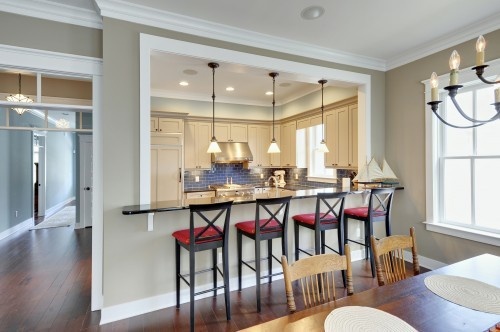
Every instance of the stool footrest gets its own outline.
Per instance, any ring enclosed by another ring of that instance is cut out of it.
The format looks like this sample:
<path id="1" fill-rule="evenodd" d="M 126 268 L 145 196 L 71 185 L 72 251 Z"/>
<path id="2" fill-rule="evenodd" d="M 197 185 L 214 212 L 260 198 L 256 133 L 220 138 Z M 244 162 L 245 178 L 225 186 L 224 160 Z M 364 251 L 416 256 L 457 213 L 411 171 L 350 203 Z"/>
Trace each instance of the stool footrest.
<path id="1" fill-rule="evenodd" d="M 219 287 L 212 288 L 205 290 L 194 293 L 195 297 L 197 295 L 205 294 L 206 293 L 213 292 L 215 290 L 224 289 L 225 286 L 223 285 L 221 286 L 217 286 Z"/>
<path id="2" fill-rule="evenodd" d="M 260 277 L 260 279 L 264 279 L 269 277 L 278 276 L 276 275 L 281 275 L 284 273 L 282 272 L 278 272 L 276 273 L 270 274 L 263 276 Z"/>
<path id="3" fill-rule="evenodd" d="M 215 268 L 218 271 L 221 276 L 223 276 L 223 272 L 221 270 L 218 266 L 214 266 L 216 267 L 213 267 L 197 271 L 195 271 L 195 275 L 208 272 L 212 272 Z M 190 285 L 189 281 L 185 278 L 189 277 L 190 274 L 188 273 L 186 274 L 180 274 L 179 277 L 188 285 Z"/>
<path id="4" fill-rule="evenodd" d="M 345 240 L 351 242 L 364 246 L 370 246 L 367 244 L 363 243 L 353 240 L 349 239 L 347 239 Z"/>

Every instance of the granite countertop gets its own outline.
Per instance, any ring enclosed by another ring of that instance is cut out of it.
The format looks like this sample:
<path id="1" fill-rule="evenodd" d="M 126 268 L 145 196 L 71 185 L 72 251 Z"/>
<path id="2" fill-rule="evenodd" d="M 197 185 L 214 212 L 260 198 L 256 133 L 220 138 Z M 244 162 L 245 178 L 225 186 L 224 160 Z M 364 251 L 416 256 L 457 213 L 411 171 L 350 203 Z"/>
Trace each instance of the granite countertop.
<path id="1" fill-rule="evenodd" d="M 349 191 L 347 192 L 355 193 L 355 191 L 347 190 L 340 188 L 313 188 L 306 190 L 290 190 L 282 188 L 272 188 L 271 190 L 265 193 L 256 194 L 248 196 L 228 197 L 210 197 L 206 198 L 184 199 L 158 202 L 150 204 L 125 206 L 122 210 L 122 214 L 127 215 L 162 212 L 188 209 L 190 204 L 208 204 L 227 201 L 233 201 L 233 204 L 245 204 L 254 203 L 257 198 L 269 198 L 290 196 L 294 199 L 298 199 L 311 197 L 315 197 L 317 193 L 336 192 Z"/>
<path id="2" fill-rule="evenodd" d="M 254 203 L 257 198 L 271 198 L 291 196 L 294 199 L 301 199 L 305 198 L 316 197 L 318 193 L 324 193 L 347 192 L 350 194 L 359 194 L 370 189 L 358 189 L 357 187 L 345 188 L 340 187 L 322 188 L 313 188 L 296 190 L 291 190 L 292 185 L 287 188 L 277 188 L 273 187 L 268 191 L 265 192 L 247 196 L 229 197 L 214 197 L 187 199 L 174 200 L 170 201 L 163 201 L 150 204 L 124 206 L 122 209 L 122 215 L 129 215 L 151 213 L 173 211 L 185 209 L 189 209 L 189 204 L 210 204 L 220 202 L 233 201 L 233 205 Z M 397 186 L 396 189 L 404 189 L 400 186 Z M 294 187 L 298 189 L 298 185 Z"/>

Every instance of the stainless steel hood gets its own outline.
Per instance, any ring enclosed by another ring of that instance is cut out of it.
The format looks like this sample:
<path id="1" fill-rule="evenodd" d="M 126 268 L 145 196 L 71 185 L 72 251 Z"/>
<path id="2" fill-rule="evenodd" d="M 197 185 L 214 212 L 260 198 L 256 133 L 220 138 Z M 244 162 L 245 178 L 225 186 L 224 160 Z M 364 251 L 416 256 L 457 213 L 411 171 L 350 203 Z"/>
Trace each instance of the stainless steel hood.
<path id="1" fill-rule="evenodd" d="M 240 163 L 253 161 L 253 156 L 251 151 L 247 142 L 218 142 L 221 151 L 220 153 L 212 154 L 212 162 L 217 163 Z"/>

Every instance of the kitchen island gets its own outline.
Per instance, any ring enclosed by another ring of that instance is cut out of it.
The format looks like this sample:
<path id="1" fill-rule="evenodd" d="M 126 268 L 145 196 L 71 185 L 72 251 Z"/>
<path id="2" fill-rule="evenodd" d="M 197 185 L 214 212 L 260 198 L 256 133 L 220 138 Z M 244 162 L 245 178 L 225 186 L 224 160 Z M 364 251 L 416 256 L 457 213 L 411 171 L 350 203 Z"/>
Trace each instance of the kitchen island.
<path id="1" fill-rule="evenodd" d="M 149 204 L 124 206 L 120 209 L 123 216 L 121 222 L 129 224 L 136 230 L 137 238 L 143 244 L 139 249 L 143 257 L 147 257 L 146 263 L 143 258 L 135 260 L 135 273 L 139 274 L 152 294 L 159 294 L 150 299 L 159 307 L 169 307 L 175 305 L 175 261 L 174 257 L 175 241 L 171 234 L 175 231 L 189 227 L 189 204 L 207 204 L 231 200 L 234 204 L 231 211 L 229 231 L 229 265 L 230 291 L 238 289 L 236 246 L 236 232 L 234 224 L 241 221 L 251 220 L 255 219 L 255 199 L 262 198 L 293 196 L 290 204 L 288 234 L 288 249 L 290 262 L 294 256 L 294 236 L 292 216 L 303 213 L 310 213 L 314 211 L 316 203 L 316 197 L 317 193 L 340 192 L 349 192 L 345 202 L 345 208 L 359 206 L 367 196 L 368 190 L 364 189 L 335 187 L 327 188 L 309 188 L 305 189 L 296 187 L 292 190 L 272 187 L 266 188 L 267 192 L 235 197 L 212 197 L 166 201 Z M 211 257 L 207 252 L 201 252 L 196 255 L 196 269 L 205 269 L 210 267 Z M 255 274 L 249 268 L 243 268 L 242 288 L 255 286 Z M 302 247 L 314 249 L 314 237 L 313 232 L 300 232 L 300 242 Z M 363 233 L 362 224 L 354 220 L 350 221 L 349 238 L 359 238 Z M 196 276 L 196 283 L 202 290 L 205 285 L 209 289 L 212 281 L 210 274 L 201 274 Z M 254 241 L 243 241 L 243 257 L 252 258 L 255 250 Z M 326 242 L 333 248 L 337 247 L 337 235 L 335 231 L 326 232 Z M 356 245 L 351 245 L 352 260 L 358 260 L 363 258 L 364 252 Z M 156 275 L 143 275 L 141 267 L 145 264 L 155 266 Z M 182 287 L 181 292 L 181 304 L 189 301 L 188 287 Z M 128 256 L 137 257 L 136 251 L 131 251 L 124 242 L 123 249 Z M 377 223 L 374 231 L 376 235 L 384 232 L 382 223 Z M 274 245 L 273 252 L 276 257 L 281 257 L 281 250 L 279 245 Z M 282 271 L 281 265 L 274 262 L 272 273 L 277 273 Z M 181 255 L 181 266 L 188 266 L 188 255 Z M 272 278 L 277 282 L 281 282 L 282 274 Z M 284 294 L 282 299 L 277 299 L 285 304 L 286 300 Z M 262 250 L 267 251 L 267 246 L 262 244 Z"/>

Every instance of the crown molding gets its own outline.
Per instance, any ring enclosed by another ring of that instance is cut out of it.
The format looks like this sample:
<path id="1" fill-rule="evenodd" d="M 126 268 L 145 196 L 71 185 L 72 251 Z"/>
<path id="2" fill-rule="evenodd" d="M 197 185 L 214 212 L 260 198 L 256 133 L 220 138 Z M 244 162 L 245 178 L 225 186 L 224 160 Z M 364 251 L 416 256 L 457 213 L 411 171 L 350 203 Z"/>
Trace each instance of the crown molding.
<path id="1" fill-rule="evenodd" d="M 286 39 L 237 28 L 191 17 L 154 9 L 144 6 L 133 4 L 119 0 L 96 0 L 102 16 L 131 22 L 213 39 L 280 52 L 353 66 L 382 71 L 387 70 L 384 60 L 349 53 Z"/>
<path id="2" fill-rule="evenodd" d="M 42 19 L 77 25 L 91 28 L 102 29 L 102 18 L 96 11 L 63 4 L 56 3 L 44 0 L 15 0 L 17 1 L 0 0 L 0 11 L 26 16 L 34 17 Z"/>
<path id="3" fill-rule="evenodd" d="M 479 22 L 470 25 L 462 29 L 456 33 L 454 32 L 433 40 L 432 42 L 417 46 L 404 52 L 398 56 L 388 60 L 386 70 L 390 70 L 404 65 L 449 48 L 476 38 L 480 35 L 485 34 L 500 29 L 500 15 L 493 15 L 488 18 Z M 475 53 L 475 50 L 471 50 Z"/>

